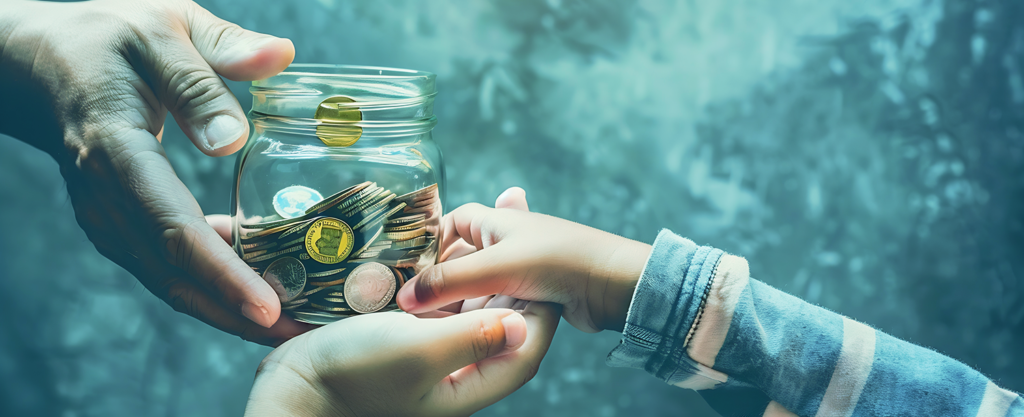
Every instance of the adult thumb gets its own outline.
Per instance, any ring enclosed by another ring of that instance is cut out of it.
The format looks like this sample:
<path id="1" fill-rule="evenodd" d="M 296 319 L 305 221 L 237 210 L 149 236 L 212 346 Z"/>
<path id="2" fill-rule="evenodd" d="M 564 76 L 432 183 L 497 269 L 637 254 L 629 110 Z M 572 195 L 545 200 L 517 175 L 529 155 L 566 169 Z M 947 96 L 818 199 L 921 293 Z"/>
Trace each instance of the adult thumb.
<path id="1" fill-rule="evenodd" d="M 162 102 L 191 141 L 204 153 L 211 156 L 224 156 L 235 152 L 245 144 L 249 129 L 244 113 L 237 100 L 220 77 L 223 76 L 235 80 L 250 80 L 272 76 L 286 68 L 295 54 L 290 41 L 249 31 L 217 18 L 198 6 L 188 2 L 182 17 L 188 25 L 187 31 L 173 33 L 163 38 L 155 38 L 141 52 L 146 71 L 150 74 Z"/>
<path id="2" fill-rule="evenodd" d="M 234 81 L 248 81 L 267 78 L 283 71 L 294 59 L 295 52 L 293 44 L 290 40 L 247 30 L 233 23 L 222 20 L 196 4 L 188 16 L 188 22 L 191 40 L 196 49 L 200 54 L 219 75 Z"/>

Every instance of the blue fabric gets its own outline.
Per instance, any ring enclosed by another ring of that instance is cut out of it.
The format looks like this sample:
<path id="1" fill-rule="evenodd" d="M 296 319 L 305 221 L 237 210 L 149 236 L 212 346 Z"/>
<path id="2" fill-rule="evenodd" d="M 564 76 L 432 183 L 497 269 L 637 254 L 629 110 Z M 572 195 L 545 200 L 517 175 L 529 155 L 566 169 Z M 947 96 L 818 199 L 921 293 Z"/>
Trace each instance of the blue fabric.
<path id="1" fill-rule="evenodd" d="M 643 369 L 664 380 L 670 379 L 673 373 L 690 374 L 696 372 L 696 363 L 682 352 L 682 343 L 691 323 L 695 320 L 700 304 L 700 295 L 695 298 L 690 294 L 703 294 L 706 289 L 715 265 L 724 252 L 708 247 L 699 247 L 693 242 L 663 230 L 658 236 L 631 302 L 623 332 L 623 340 L 608 357 L 607 363 L 611 366 Z M 692 279 L 679 279 L 686 276 Z"/>
<path id="2" fill-rule="evenodd" d="M 721 250 L 699 246 L 664 229 L 658 236 L 632 299 L 620 344 L 609 353 L 608 365 L 642 369 L 671 384 L 703 378 L 713 390 L 701 391 L 702 397 L 724 416 L 761 415 L 771 399 L 798 415 L 811 417 L 817 413 L 835 372 L 843 348 L 844 317 L 810 304 L 753 279 L 742 290 L 722 347 L 709 371 L 686 354 L 683 344 L 702 306 L 701 302 L 723 254 Z M 863 328 L 869 337 L 873 331 L 875 342 L 874 353 L 863 361 L 864 385 L 852 410 L 853 416 L 897 415 L 976 416 L 990 380 L 974 369 L 931 350 L 902 341 L 880 332 Z M 1024 417 L 1024 401 L 1017 395 L 1005 415 Z"/>

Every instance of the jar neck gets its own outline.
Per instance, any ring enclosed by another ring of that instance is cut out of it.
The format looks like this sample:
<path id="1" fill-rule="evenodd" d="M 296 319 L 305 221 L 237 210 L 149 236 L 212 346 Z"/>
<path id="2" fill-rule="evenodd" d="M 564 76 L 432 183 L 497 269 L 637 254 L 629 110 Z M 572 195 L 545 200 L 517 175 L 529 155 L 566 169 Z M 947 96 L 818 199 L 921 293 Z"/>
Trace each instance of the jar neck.
<path id="1" fill-rule="evenodd" d="M 433 104 L 436 93 L 435 75 L 425 72 L 373 67 L 296 64 L 291 66 L 279 75 L 252 83 L 253 106 L 250 117 L 257 131 L 275 131 L 320 138 L 327 146 L 343 146 L 355 140 L 381 139 L 414 136 L 429 132 L 437 123 L 433 113 Z"/>

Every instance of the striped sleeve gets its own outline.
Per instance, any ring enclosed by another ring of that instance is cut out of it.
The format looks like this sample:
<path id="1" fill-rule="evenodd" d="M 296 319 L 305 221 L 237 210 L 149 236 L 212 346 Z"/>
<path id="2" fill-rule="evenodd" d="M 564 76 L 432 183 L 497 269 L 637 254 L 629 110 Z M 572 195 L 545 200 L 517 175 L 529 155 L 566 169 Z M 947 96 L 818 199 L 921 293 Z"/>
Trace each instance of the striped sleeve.
<path id="1" fill-rule="evenodd" d="M 609 354 L 609 365 L 642 368 L 671 384 L 697 390 L 722 416 L 864 416 L 887 415 L 999 416 L 1024 416 L 1024 404 L 1018 394 L 1002 389 L 974 369 L 931 350 L 896 339 L 863 324 L 808 303 L 750 278 L 746 261 L 663 231 L 659 236 L 635 292 L 620 345 Z"/>

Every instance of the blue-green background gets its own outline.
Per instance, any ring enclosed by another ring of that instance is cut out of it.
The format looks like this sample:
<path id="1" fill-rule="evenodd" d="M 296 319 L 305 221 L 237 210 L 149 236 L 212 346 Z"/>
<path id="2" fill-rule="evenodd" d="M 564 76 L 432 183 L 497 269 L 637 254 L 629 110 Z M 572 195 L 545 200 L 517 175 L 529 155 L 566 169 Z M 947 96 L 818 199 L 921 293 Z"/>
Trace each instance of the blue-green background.
<path id="1" fill-rule="evenodd" d="M 1024 99 L 1024 4 L 1018 0 L 817 0 L 615 1 L 611 0 L 485 1 L 206 0 L 200 4 L 243 27 L 293 39 L 297 62 L 364 64 L 428 70 L 438 74 L 436 138 L 447 158 L 449 208 L 471 201 L 490 203 L 507 186 L 525 187 L 532 208 L 650 243 L 661 227 L 747 257 L 755 277 L 808 300 L 966 362 L 1010 389 L 1024 391 Z M 77 226 L 56 165 L 47 156 L 12 139 L 1 138 L 0 151 L 0 414 L 78 416 L 240 415 L 258 362 L 269 350 L 220 333 L 166 307 L 124 271 L 98 254 Z M 538 376 L 520 391 L 478 415 L 652 415 L 714 415 L 696 394 L 669 386 L 639 371 L 608 368 L 602 363 L 617 334 L 584 334 L 563 323 Z M 173 165 L 208 213 L 227 212 L 233 159 L 203 157 L 171 122 L 163 141 Z M 230 84 L 245 107 L 250 103 L 246 84 Z"/>

